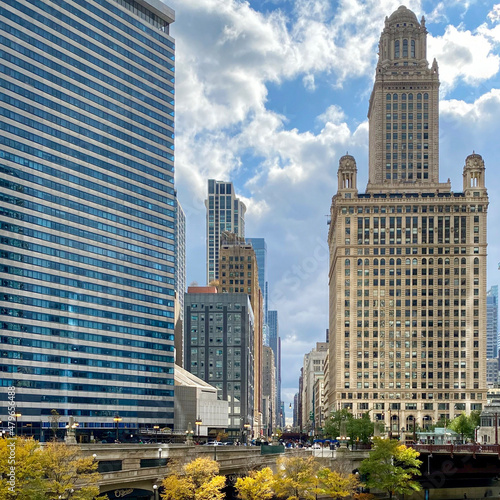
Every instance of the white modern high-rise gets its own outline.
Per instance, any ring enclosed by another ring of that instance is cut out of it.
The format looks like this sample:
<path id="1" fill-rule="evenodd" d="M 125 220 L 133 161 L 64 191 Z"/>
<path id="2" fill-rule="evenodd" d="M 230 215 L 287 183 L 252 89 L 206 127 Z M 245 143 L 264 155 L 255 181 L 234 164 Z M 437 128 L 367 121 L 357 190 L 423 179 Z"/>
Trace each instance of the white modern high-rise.
<path id="1" fill-rule="evenodd" d="M 206 256 L 207 268 L 207 285 L 219 279 L 219 255 L 222 232 L 228 232 L 233 233 L 240 238 L 244 238 L 245 232 L 244 216 L 246 211 L 245 205 L 236 197 L 234 188 L 231 182 L 218 181 L 211 179 L 208 182 L 208 196 L 205 205 L 207 210 L 206 221 L 206 242 L 207 252 Z"/>

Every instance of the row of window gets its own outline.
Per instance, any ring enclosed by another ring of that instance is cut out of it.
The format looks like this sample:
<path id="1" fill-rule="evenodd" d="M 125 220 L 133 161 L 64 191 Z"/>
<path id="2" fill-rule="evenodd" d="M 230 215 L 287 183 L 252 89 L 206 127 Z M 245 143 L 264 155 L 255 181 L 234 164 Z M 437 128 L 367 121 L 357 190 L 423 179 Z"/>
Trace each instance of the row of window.
<path id="1" fill-rule="evenodd" d="M 56 200 L 60 205 L 81 211 L 103 219 L 121 222 L 123 220 L 115 213 L 123 212 L 163 226 L 171 227 L 171 222 L 167 219 L 161 218 L 149 212 L 143 212 L 135 207 L 139 206 L 157 212 L 166 217 L 175 217 L 175 212 L 164 206 L 155 205 L 144 199 L 138 198 L 114 189 L 110 188 L 108 184 L 103 185 L 103 180 L 98 178 L 99 182 L 89 182 L 77 176 L 68 176 L 62 171 L 27 159 L 21 156 L 12 154 L 4 150 L 0 150 L 0 158 L 23 166 L 32 170 L 29 172 L 0 164 L 0 172 L 24 180 L 46 187 L 58 192 L 57 196 L 14 182 L 1 179 L 3 187 L 24 193 L 52 203 Z M 16 141 L 4 140 L 6 146 L 37 156 L 41 152 Z M 46 173 L 57 178 L 63 177 L 67 182 L 62 184 L 33 174 L 33 170 Z M 62 159 L 51 155 L 43 154 L 48 161 L 58 164 L 62 163 Z M 81 170 L 83 166 L 64 159 L 65 166 L 76 167 L 75 170 Z M 97 178 L 99 173 L 88 168 L 87 162 L 85 174 Z M 107 212 L 90 206 L 89 203 L 107 207 L 113 212 Z M 84 187 L 85 191 L 68 186 L 68 182 Z M 20 198 L 12 198 L 14 203 L 21 205 L 25 202 Z M 100 192 L 108 196 L 102 197 L 95 195 L 93 191 Z M 168 199 L 167 204 L 172 206 L 176 204 L 173 200 Z M 71 198 L 60 197 L 62 193 L 68 194 Z M 124 200 L 127 205 L 116 202 L 120 199 Z M 75 199 L 81 199 L 86 203 L 78 203 Z"/>
<path id="2" fill-rule="evenodd" d="M 104 323 L 80 319 L 76 317 L 60 316 L 51 314 L 41 313 L 20 309 L 4 308 L 0 308 L 0 315 L 27 319 L 35 321 L 48 322 L 60 324 L 65 324 L 78 327 L 114 332 L 118 332 L 133 335 L 145 335 L 145 331 L 140 329 L 119 325 L 115 323 Z M 134 318 L 141 321 L 133 321 L 136 323 L 158 328 L 164 328 L 173 332 L 174 327 L 173 323 L 164 322 L 160 321 L 143 318 Z M 125 315 L 118 315 L 125 318 Z M 124 321 L 131 321 L 127 319 Z"/>
<path id="3" fill-rule="evenodd" d="M 108 347 L 100 347 L 71 344 L 24 338 L 20 338 L 9 336 L 1 336 L 2 345 L 11 345 L 19 348 L 26 347 L 37 349 L 49 349 L 57 351 L 66 351 L 76 353 L 98 356 L 110 356 L 128 359 L 147 360 L 162 363 L 169 363 L 171 356 L 167 356 L 151 353 L 146 353 L 142 351 L 113 349 Z M 23 352 L 13 353 L 7 357 L 14 359 L 26 359 Z M 4 350 L 3 354 L 10 351 Z"/>
<path id="4" fill-rule="evenodd" d="M 0 74 L 7 74 L 21 85 L 10 84 L 5 87 L 18 94 L 26 96 L 34 100 L 32 93 L 28 90 L 23 89 L 23 87 L 36 89 L 40 95 L 37 101 L 43 103 L 45 100 L 44 95 L 52 96 L 55 100 L 67 103 L 71 106 L 85 111 L 107 121 L 111 121 L 118 124 L 122 127 L 149 138 L 148 132 L 138 132 L 140 127 L 153 130 L 168 137 L 171 132 L 161 125 L 174 127 L 173 110 L 168 113 L 159 114 L 154 111 L 139 106 L 135 111 L 145 114 L 147 119 L 126 107 L 125 103 L 121 106 L 115 102 L 108 99 L 104 99 L 97 94 L 93 94 L 86 89 L 82 89 L 78 87 L 71 87 L 70 83 L 52 75 L 51 79 L 43 80 L 31 77 L 29 73 L 25 74 L 13 68 L 0 64 Z M 108 110 L 124 118 L 120 120 L 104 110 Z M 50 81 L 56 85 L 56 89 L 46 84 L 45 81 Z M 75 95 L 79 95 L 83 98 L 79 100 Z M 96 103 L 95 107 L 90 103 Z M 67 93 L 60 89 L 65 89 Z"/>
<path id="5" fill-rule="evenodd" d="M 402 42 L 402 57 L 407 59 L 408 55 L 408 39 L 403 39 Z M 396 58 L 400 58 L 400 40 L 395 40 L 394 43 L 394 57 Z M 415 58 L 415 47 L 416 43 L 414 39 L 410 40 L 410 56 L 411 58 Z"/>
<path id="6" fill-rule="evenodd" d="M 133 394 L 139 396 L 173 397 L 173 390 L 165 390 L 157 388 L 142 388 L 130 385 L 122 386 L 114 385 L 110 386 L 106 385 L 84 384 L 35 380 L 29 380 L 20 379 L 13 381 L 12 385 L 19 389 L 26 388 L 24 389 L 47 390 L 77 391 L 124 394 Z M 173 385 L 173 379 L 170 384 Z"/>
<path id="7" fill-rule="evenodd" d="M 347 207 L 342 207 L 341 212 L 342 214 L 383 213 L 430 213 L 439 212 L 437 213 L 467 212 L 470 208 L 470 212 L 483 212 L 482 204 L 478 206 L 474 205 L 402 205 L 392 206 L 363 206 L 355 207 L 351 206 Z M 479 216 L 474 216 L 474 223 L 479 223 Z M 405 195 L 408 196 L 409 192 Z"/>
<path id="8" fill-rule="evenodd" d="M 66 369 L 38 367 L 27 365 L 6 365 L 0 364 L 0 373 L 9 373 L 29 375 L 64 377 L 74 379 L 80 378 L 94 380 L 114 381 L 127 382 L 135 384 L 164 385 L 174 385 L 173 378 L 162 378 L 147 376 L 141 376 L 129 374 L 113 373 L 102 372 L 82 371 Z"/>
<path id="9" fill-rule="evenodd" d="M 164 147 L 158 148 L 129 134 L 110 126 L 109 122 L 99 121 L 49 100 L 39 96 L 34 98 L 44 107 L 56 109 L 57 115 L 50 113 L 28 103 L 24 100 L 19 100 L 8 94 L 0 93 L 0 100 L 10 106 L 36 117 L 45 122 L 55 124 L 57 128 L 62 128 L 72 131 L 80 136 L 84 136 L 96 142 L 103 142 L 114 150 L 124 152 L 132 156 L 141 157 L 129 145 L 133 145 L 138 149 L 144 150 L 165 158 L 170 159 L 172 154 L 164 148 L 172 148 L 173 140 L 173 132 L 169 132 L 165 137 L 171 137 L 172 140 L 164 140 L 160 135 L 147 133 L 148 138 Z M 15 119 L 21 115 L 3 113 L 5 117 Z M 17 91 L 18 85 L 8 83 L 9 90 Z M 103 138 L 103 132 L 119 139 Z M 173 184 L 173 176 L 168 176 L 165 180 Z M 75 119 L 77 123 L 62 117 L 67 116 Z M 82 144 L 81 140 L 74 141 L 78 145 Z M 24 120 L 25 124 L 30 125 L 30 121 Z M 97 129 L 101 133 L 96 133 L 92 129 Z M 145 135 L 143 130 L 141 135 Z M 54 132 L 49 133 L 54 136 Z M 17 121 L 22 122 L 19 118 Z"/>
<path id="10" fill-rule="evenodd" d="M 69 297 L 78 295 L 78 299 L 92 301 L 98 299 L 92 299 L 93 295 L 80 295 L 82 290 L 88 290 L 103 294 L 112 295 L 132 299 L 135 301 L 141 301 L 153 303 L 169 307 L 173 307 L 173 301 L 167 297 L 166 298 L 132 292 L 99 283 L 95 283 L 83 282 L 79 280 L 62 276 L 55 277 L 53 274 L 44 273 L 12 267 L 2 267 L 2 270 L 7 270 L 10 274 L 18 276 L 24 276 L 45 281 L 51 283 L 56 282 L 63 285 L 78 288 L 78 292 L 68 290 L 64 292 L 64 295 Z M 24 256 L 3 251 L 0 251 L 0 257 L 9 259 L 12 255 L 18 256 L 20 260 L 27 264 L 39 265 L 42 263 L 46 263 L 45 267 L 71 273 L 88 278 L 94 278 L 100 281 L 110 281 L 117 285 L 116 275 L 106 274 L 66 265 L 58 262 L 54 263 L 30 257 L 23 258 Z M 19 281 L 8 280 L 4 278 L 1 282 L 2 286 L 19 290 L 33 291 L 40 290 L 36 293 L 48 293 L 52 294 L 53 289 Z M 133 286 L 134 281 L 128 280 L 127 286 Z M 40 292 L 43 288 L 46 292 Z M 173 291 L 168 295 L 173 295 Z"/>
<path id="11" fill-rule="evenodd" d="M 110 319 L 138 324 L 150 325 L 151 320 L 135 315 L 130 315 L 119 312 L 97 309 L 81 306 L 75 304 L 42 299 L 20 295 L 4 294 L 0 298 L 1 302 L 6 302 L 12 304 L 19 304 L 25 306 L 36 307 L 71 313 L 81 315 L 93 316 L 93 317 Z M 162 317 L 174 318 L 174 312 L 140 306 L 136 309 L 143 314 L 155 314 Z M 131 304 L 109 300 L 111 307 L 115 306 L 123 305 L 123 309 L 132 310 Z M 159 328 L 166 328 L 166 323 L 158 320 L 156 326 Z M 155 311 L 154 313 L 148 311 Z"/>
<path id="12" fill-rule="evenodd" d="M 57 230 L 67 229 L 78 237 L 92 241 L 96 241 L 105 245 L 109 245 L 158 258 L 158 253 L 150 249 L 122 241 L 102 236 L 102 235 L 80 230 L 61 224 L 51 224 L 52 229 Z M 66 239 L 58 235 L 39 231 L 13 224 L 2 222 L 0 226 L 4 231 L 9 231 L 18 234 L 22 234 L 28 237 L 38 238 L 58 244 L 70 246 L 77 246 L 72 244 L 73 240 Z M 174 250 L 174 245 L 164 243 L 163 247 L 169 250 Z M 167 282 L 172 279 L 167 278 Z"/>
<path id="13" fill-rule="evenodd" d="M 25 351 L 21 353 L 18 351 L 12 351 L 2 350 L 0 353 L 1 358 L 33 361 L 39 363 L 47 363 L 51 366 L 57 363 L 72 365 L 89 366 L 103 368 L 107 368 L 115 370 L 128 370 L 142 372 L 161 373 L 165 372 L 165 365 L 161 366 L 152 365 L 149 361 L 143 364 L 129 363 L 104 359 L 96 359 L 80 357 L 69 357 L 51 354 L 42 354 Z M 167 363 L 173 366 L 174 360 L 173 356 L 167 359 Z M 0 379 L 3 385 L 6 379 Z"/>
<path id="14" fill-rule="evenodd" d="M 2 279 L 1 284 L 3 287 L 16 289 L 43 295 L 54 297 L 64 298 L 72 300 L 76 300 L 82 303 L 90 303 L 110 307 L 132 311 L 141 314 L 149 314 L 172 318 L 174 317 L 174 313 L 163 308 L 159 309 L 145 306 L 135 303 L 117 301 L 108 297 L 89 295 L 67 290 L 63 290 L 59 288 L 53 288 L 15 281 Z M 4 295 L 3 300 L 18 303 L 24 303 L 18 296 Z M 65 311 L 63 303 L 54 308 Z M 175 307 L 172 300 L 166 305 L 171 308 Z M 38 305 L 38 307 L 48 307 L 46 306 Z M 55 305 L 52 301 L 50 304 Z"/>
<path id="15" fill-rule="evenodd" d="M 174 76 L 162 70 L 170 65 L 171 72 L 173 67 L 169 59 L 174 56 L 171 54 L 168 60 L 160 59 L 156 65 L 151 63 L 145 58 L 137 56 L 136 52 L 129 51 L 117 44 L 113 46 L 112 51 L 108 51 L 100 44 L 98 45 L 79 35 L 77 31 L 66 28 L 66 24 L 73 25 L 77 24 L 83 28 L 82 32 L 88 34 L 89 29 L 65 16 L 58 15 L 58 22 L 35 14 L 32 10 L 21 7 L 20 11 L 25 15 L 19 16 L 12 12 L 5 12 L 3 16 L 19 26 L 20 30 L 11 27 L 9 31 L 12 35 L 45 52 L 54 50 L 53 46 L 59 47 L 69 53 L 74 54 L 77 58 L 82 59 L 107 72 L 123 78 L 130 83 L 134 84 L 134 79 L 127 74 L 129 72 L 151 83 L 155 88 L 159 87 L 173 94 L 173 86 L 165 82 L 174 83 Z M 61 38 L 32 22 L 33 14 L 43 26 L 61 34 Z M 40 37 L 33 43 L 34 38 L 23 34 L 27 32 L 33 33 Z M 54 51 L 58 59 L 63 60 L 62 52 Z M 158 78 L 141 69 L 141 66 L 156 74 Z M 108 61 L 124 69 L 118 69 L 104 61 Z M 69 23 L 63 24 L 61 17 L 65 17 Z M 41 42 L 40 38 L 47 40 L 51 45 Z M 124 57 L 116 57 L 116 52 Z M 15 3 L 7 0 L 4 3 Z M 94 57 L 96 53 L 101 57 Z M 72 43 L 68 42 L 68 38 Z M 131 60 L 135 65 L 131 64 Z"/>
<path id="16" fill-rule="evenodd" d="M 85 282 L 71 278 L 67 278 L 59 274 L 53 274 L 38 272 L 10 266 L 6 266 L 2 267 L 2 271 L 16 276 L 21 276 L 53 283 L 58 283 L 67 286 L 85 289 L 100 293 L 113 294 L 118 296 L 134 298 L 140 301 L 144 296 L 141 294 L 129 293 L 116 287 L 117 284 L 149 291 L 150 292 L 173 296 L 176 292 L 171 288 L 165 288 L 140 281 L 131 280 L 114 274 L 99 273 L 90 269 L 86 269 L 46 260 L 21 256 L 23 262 L 31 262 L 34 264 L 41 264 L 48 263 L 44 267 L 61 270 L 89 278 L 94 278 L 101 281 L 108 281 L 114 284 L 111 287 L 100 284 Z M 0 237 L 0 243 L 15 246 L 19 246 L 19 240 L 13 240 L 4 237 Z M 151 296 L 149 302 L 154 302 L 162 304 L 170 304 L 167 296 L 164 301 Z M 9 252 L 2 251 L 1 258 L 8 258 Z M 24 249 L 27 246 L 21 245 Z"/>
<path id="17" fill-rule="evenodd" d="M 16 198 L 11 201 L 20 200 L 23 208 L 37 212 L 50 217 L 50 216 L 108 233 L 143 242 L 157 241 L 152 240 L 148 237 L 140 236 L 136 233 L 122 229 L 116 225 L 107 224 L 102 220 L 97 220 L 93 218 L 84 217 L 71 212 L 64 211 L 59 208 L 53 208 L 47 205 L 35 203 L 31 201 Z M 150 225 L 145 225 L 136 221 L 120 218 L 119 223 L 124 222 L 126 226 L 153 234 L 161 238 L 171 239 L 175 239 L 174 231 L 163 230 Z M 1 213 L 4 216 L 37 224 L 47 227 L 51 227 L 55 222 L 35 216 L 31 216 L 22 212 L 15 211 L 11 209 L 4 208 Z M 173 229 L 175 223 L 169 222 Z M 2 197 L 2 201 L 5 201 L 5 197 Z"/>
<path id="18" fill-rule="evenodd" d="M 132 347 L 140 350 L 147 349 L 172 352 L 172 344 L 161 341 L 169 341 L 173 342 L 174 338 L 173 334 L 168 334 L 163 332 L 151 331 L 144 331 L 142 336 L 148 338 L 157 339 L 153 342 L 129 338 L 122 336 L 118 337 L 107 335 L 102 335 L 77 331 L 44 327 L 32 324 L 14 323 L 2 321 L 0 325 L 1 330 L 6 331 L 21 332 L 29 334 L 46 336 L 67 339 L 71 339 L 108 344 Z M 173 368 L 169 368 L 165 367 L 160 371 L 164 373 L 173 373 Z"/>

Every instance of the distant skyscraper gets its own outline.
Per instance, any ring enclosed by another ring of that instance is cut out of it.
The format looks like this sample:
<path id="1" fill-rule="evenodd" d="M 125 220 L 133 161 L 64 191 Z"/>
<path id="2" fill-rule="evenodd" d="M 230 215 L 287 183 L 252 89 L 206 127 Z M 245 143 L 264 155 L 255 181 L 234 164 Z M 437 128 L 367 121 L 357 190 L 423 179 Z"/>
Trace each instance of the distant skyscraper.
<path id="1" fill-rule="evenodd" d="M 206 231 L 206 238 L 207 252 L 206 256 L 207 268 L 207 284 L 219 279 L 219 252 L 222 232 L 228 232 L 233 233 L 239 237 L 244 238 L 245 232 L 244 217 L 246 210 L 245 205 L 236 197 L 232 183 L 210 179 L 208 182 L 208 197 L 205 201 L 205 205 L 207 210 Z"/>
<path id="2" fill-rule="evenodd" d="M 184 316 L 184 295 L 186 291 L 186 220 L 184 212 L 178 199 L 176 196 L 176 232 L 175 234 L 176 248 L 175 289 L 180 305 L 180 319 L 182 320 Z"/>
<path id="3" fill-rule="evenodd" d="M 413 12 L 402 6 L 387 18 L 379 42 L 377 67 L 369 107 L 369 173 L 366 193 L 358 193 L 356 161 L 348 154 L 339 159 L 338 190 L 332 201 L 329 234 L 330 259 L 329 280 L 330 299 L 328 404 L 330 411 L 343 407 L 355 412 L 373 410 L 371 415 L 398 433 L 415 425 L 426 428 L 444 417 L 451 419 L 465 411 L 480 410 L 486 402 L 486 262 L 488 196 L 485 185 L 485 167 L 481 156 L 474 153 L 466 158 L 463 170 L 463 192 L 451 191 L 450 182 L 439 182 L 439 78 L 437 61 L 428 64 L 426 50 L 427 31 L 424 18 L 419 22 Z"/>
<path id="4" fill-rule="evenodd" d="M 135 435 L 137 427 L 173 426 L 174 392 L 173 328 L 175 273 L 174 109 L 174 41 L 169 35 L 169 26 L 174 20 L 174 11 L 158 0 L 5 1 L 0 4 L 2 66 L 0 72 L 2 90 L 0 136 L 2 183 L 1 269 L 2 331 L 2 386 L 15 386 L 19 430 L 26 426 L 39 438 L 41 424 L 49 432 L 51 410 L 59 412 L 61 424 L 73 417 L 79 422 L 79 434 L 114 438 L 114 415 L 119 414 L 122 428 Z M 4 404 L 0 417 L 6 423 L 6 408 Z"/>
<path id="5" fill-rule="evenodd" d="M 494 285 L 488 290 L 486 299 L 487 307 L 487 320 L 486 324 L 487 332 L 487 353 L 486 355 L 488 359 L 497 358 L 498 356 L 498 286 Z"/>
<path id="6" fill-rule="evenodd" d="M 250 299 L 254 317 L 254 394 L 255 400 L 253 405 L 255 414 L 253 423 L 255 434 L 262 429 L 261 421 L 262 415 L 262 355 L 263 347 L 262 334 L 263 318 L 262 295 L 258 280 L 258 267 L 255 252 L 252 245 L 230 233 L 224 233 L 221 238 L 220 255 L 220 275 L 218 289 L 219 293 L 247 293 Z"/>
<path id="7" fill-rule="evenodd" d="M 270 346 L 273 351 L 275 356 L 276 370 L 276 407 L 281 409 L 281 348 L 279 336 L 278 311 L 274 310 L 269 310 L 268 315 L 269 348 Z M 280 425 L 279 420 L 279 415 L 277 415 L 277 425 Z"/>
<path id="8" fill-rule="evenodd" d="M 246 241 L 251 244 L 255 252 L 257 261 L 258 269 L 258 277 L 259 285 L 261 289 L 263 297 L 264 311 L 264 315 L 263 322 L 265 326 L 267 323 L 267 288 L 268 290 L 267 281 L 267 246 L 264 238 L 247 238 Z"/>

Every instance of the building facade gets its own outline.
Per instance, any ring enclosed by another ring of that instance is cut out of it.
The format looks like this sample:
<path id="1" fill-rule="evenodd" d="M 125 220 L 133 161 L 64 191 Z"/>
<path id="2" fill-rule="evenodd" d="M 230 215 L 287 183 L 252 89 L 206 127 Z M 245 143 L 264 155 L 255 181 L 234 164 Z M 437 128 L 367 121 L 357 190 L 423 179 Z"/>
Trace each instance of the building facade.
<path id="1" fill-rule="evenodd" d="M 185 299 L 185 316 L 184 320 L 185 342 L 185 369 L 216 388 L 218 392 L 218 398 L 228 402 L 228 412 L 227 431 L 231 439 L 240 439 L 246 424 L 252 424 L 254 415 L 254 318 L 249 296 L 245 293 L 208 293 L 189 287 Z"/>
<path id="2" fill-rule="evenodd" d="M 278 310 L 268 310 L 268 344 L 273 351 L 275 357 L 276 371 L 276 406 L 277 408 L 281 407 L 281 345 L 279 331 Z M 276 425 L 280 426 L 278 413 L 276 416 Z"/>
<path id="3" fill-rule="evenodd" d="M 208 196 L 205 204 L 207 212 L 206 229 L 207 232 L 206 237 L 207 253 L 206 257 L 207 267 L 207 285 L 219 279 L 219 253 L 222 233 L 227 232 L 232 233 L 241 238 L 244 238 L 245 232 L 244 216 L 246 211 L 246 207 L 236 196 L 232 182 L 217 181 L 209 178 L 208 183 Z"/>
<path id="4" fill-rule="evenodd" d="M 343 406 L 357 413 L 371 410 L 374 418 L 394 430 L 413 428 L 413 423 L 425 428 L 442 418 L 453 418 L 462 412 L 481 409 L 486 397 L 486 221 L 488 203 L 483 159 L 477 154 L 468 155 L 463 170 L 463 191 L 452 193 L 450 183 L 439 183 L 438 134 L 438 68 L 436 60 L 429 66 L 426 57 L 426 35 L 425 20 L 418 21 L 414 13 L 401 7 L 387 19 L 380 39 L 375 81 L 369 105 L 369 179 L 366 193 L 358 193 L 356 161 L 349 154 L 341 158 L 338 171 L 338 190 L 332 201 L 328 239 L 330 250 L 329 290 L 330 338 L 328 400 L 332 410 Z"/>
<path id="5" fill-rule="evenodd" d="M 267 346 L 263 346 L 263 365 L 262 390 L 263 400 L 267 403 L 262 405 L 263 411 L 263 419 L 262 423 L 264 431 L 263 435 L 269 437 L 273 434 L 275 427 L 275 415 L 277 411 L 276 402 L 276 374 L 274 354 L 271 348 Z"/>
<path id="6" fill-rule="evenodd" d="M 173 426 L 174 392 L 173 330 L 175 263 L 174 121 L 174 39 L 168 34 L 175 12 L 158 0 L 95 0 L 66 2 L 7 0 L 0 5 L 2 60 L 0 75 L 2 82 L 0 150 L 2 177 L 1 249 L 2 329 L 2 386 L 15 386 L 19 428 L 40 437 L 40 426 L 49 431 L 51 410 L 59 413 L 59 426 L 64 427 L 71 417 L 78 421 L 81 438 L 114 436 L 115 417 L 119 414 L 121 430 L 154 425 Z M 6 421 L 5 404 L 1 418 Z"/>
<path id="7" fill-rule="evenodd" d="M 498 286 L 494 285 L 488 290 L 486 299 L 487 303 L 487 359 L 498 358 L 498 344 L 499 340 L 498 331 Z"/>
<path id="8" fill-rule="evenodd" d="M 219 265 L 220 273 L 218 288 L 219 293 L 245 293 L 249 296 L 254 318 L 254 399 L 254 418 L 252 422 L 254 436 L 262 432 L 262 374 L 263 352 L 263 306 L 262 293 L 259 285 L 258 266 L 255 252 L 251 244 L 247 243 L 242 239 L 225 232 L 222 236 L 220 250 L 220 261 Z"/>

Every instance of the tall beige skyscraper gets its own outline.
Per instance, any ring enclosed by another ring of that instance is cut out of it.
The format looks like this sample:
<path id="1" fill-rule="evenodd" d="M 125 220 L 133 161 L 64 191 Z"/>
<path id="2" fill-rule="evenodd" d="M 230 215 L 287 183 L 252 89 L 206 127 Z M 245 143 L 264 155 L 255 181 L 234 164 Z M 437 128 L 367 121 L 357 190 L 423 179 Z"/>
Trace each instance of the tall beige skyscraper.
<path id="1" fill-rule="evenodd" d="M 328 402 L 330 412 L 345 406 L 357 416 L 367 411 L 395 434 L 434 424 L 442 417 L 452 418 L 464 411 L 481 409 L 486 396 L 486 222 L 488 199 L 485 183 L 485 167 L 481 156 L 473 153 L 465 159 L 462 192 L 452 192 L 450 181 L 439 183 L 438 65 L 435 59 L 429 67 L 426 54 L 426 31 L 424 18 L 419 22 L 414 13 L 400 6 L 386 21 L 380 40 L 375 82 L 369 105 L 369 178 L 366 193 L 358 193 L 356 160 L 347 154 L 340 159 L 338 173 L 338 190 L 332 201 L 329 235 L 330 259 L 329 283 L 330 335 Z"/>

